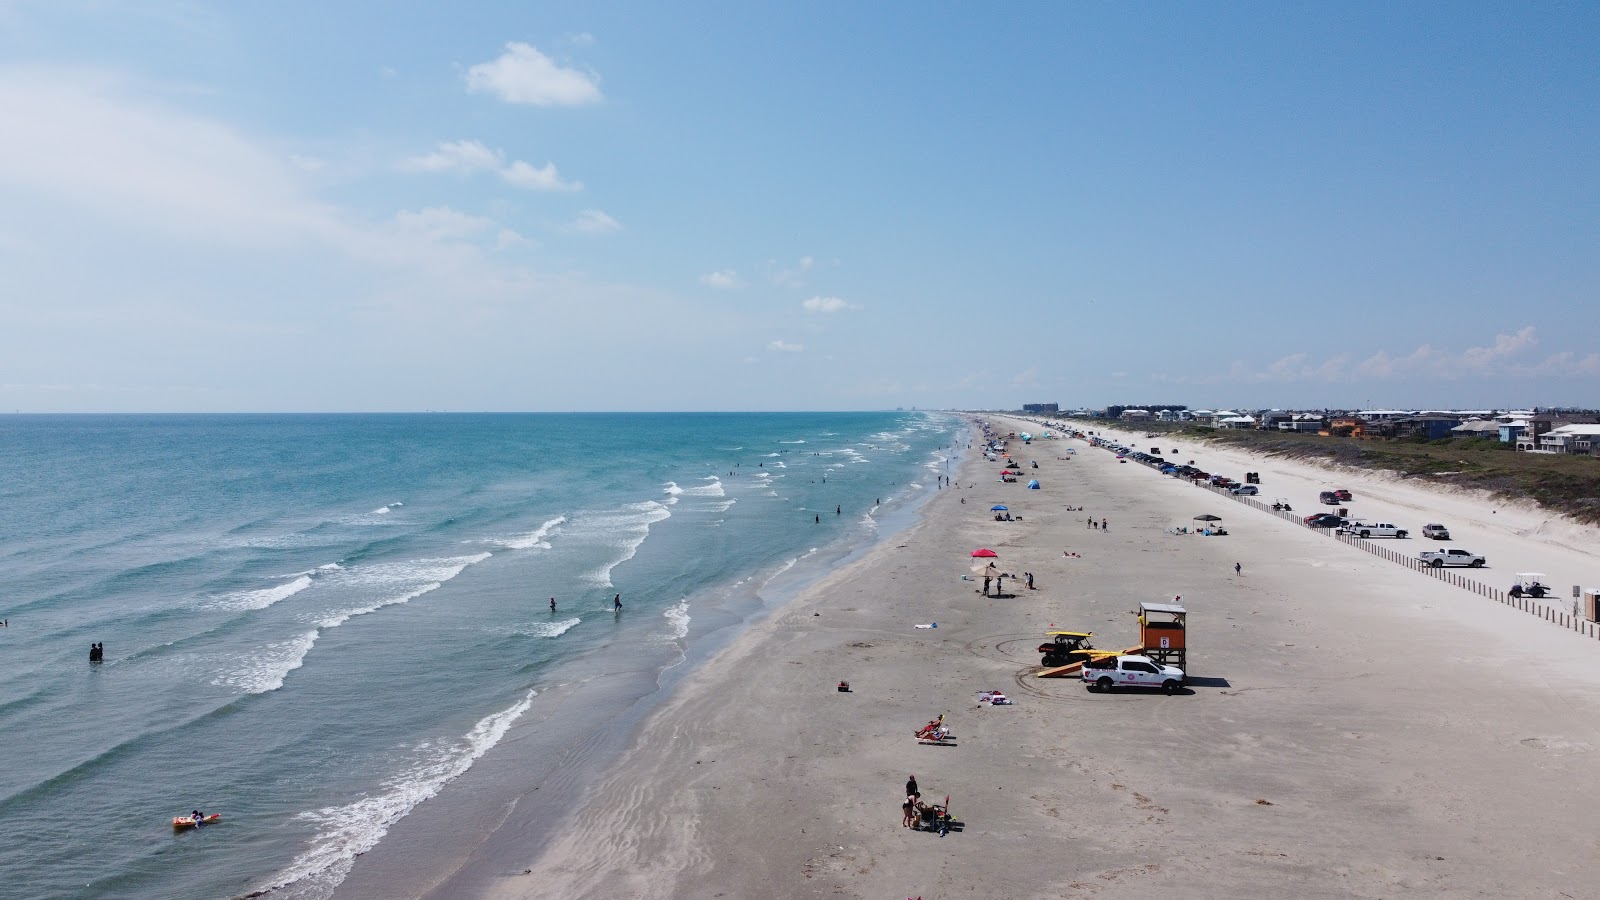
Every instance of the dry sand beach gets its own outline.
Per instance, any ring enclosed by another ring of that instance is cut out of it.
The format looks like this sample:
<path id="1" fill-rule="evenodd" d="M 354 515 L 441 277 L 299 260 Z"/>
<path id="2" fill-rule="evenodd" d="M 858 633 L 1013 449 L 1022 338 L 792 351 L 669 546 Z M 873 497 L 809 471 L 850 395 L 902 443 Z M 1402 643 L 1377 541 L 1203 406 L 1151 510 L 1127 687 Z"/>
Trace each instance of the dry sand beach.
<path id="1" fill-rule="evenodd" d="M 1600 643 L 1094 449 L 1067 440 L 1012 446 L 1014 455 L 1038 460 L 1042 491 L 996 482 L 996 467 L 974 454 L 914 526 L 771 615 L 687 677 L 542 854 L 518 853 L 513 842 L 492 841 L 430 895 L 514 898 L 986 897 L 1593 897 L 1599 880 Z M 1099 648 L 1137 643 L 1136 604 L 1177 596 L 1189 607 L 1190 673 L 1203 681 L 1186 693 L 1088 693 L 1076 679 L 1036 680 L 1037 646 L 1051 627 L 1096 631 Z M 1512 534 L 1522 521 L 1502 510 L 1491 527 L 1452 510 L 1439 516 L 1468 531 L 1458 543 L 1489 554 L 1497 575 L 1512 570 L 1513 537 L 1535 546 L 1559 588 L 1595 562 L 1579 550 Z M 900 827 L 902 784 L 914 774 L 926 798 L 949 799 L 960 828 L 944 837 Z M 963 578 L 975 547 L 995 548 L 1002 572 L 1034 572 L 1037 589 L 988 600 Z M 1229 517 L 1230 537 L 1173 536 L 1165 530 L 1209 510 Z M 1217 464 L 1223 471 L 1261 469 L 1268 499 L 1275 479 L 1327 480 L 1304 466 Z M 955 735 L 954 746 L 918 746 L 912 730 L 942 712 Z M 1373 503 L 1432 502 L 1350 478 L 1346 486 Z M 1005 690 L 1016 705 L 992 708 L 976 701 L 983 689 Z M 993 522 L 992 503 L 1005 503 L 1020 521 Z M 992 417 L 999 431 L 1037 427 Z M 1087 516 L 1108 520 L 1109 530 L 1088 530 Z"/>

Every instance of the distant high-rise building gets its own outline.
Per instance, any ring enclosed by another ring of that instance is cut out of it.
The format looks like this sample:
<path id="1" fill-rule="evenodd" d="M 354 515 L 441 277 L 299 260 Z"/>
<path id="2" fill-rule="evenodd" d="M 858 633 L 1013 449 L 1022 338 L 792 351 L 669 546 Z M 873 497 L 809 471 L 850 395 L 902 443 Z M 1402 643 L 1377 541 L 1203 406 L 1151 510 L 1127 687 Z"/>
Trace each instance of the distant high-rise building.
<path id="1" fill-rule="evenodd" d="M 1024 413 L 1043 414 L 1055 414 L 1059 412 L 1059 407 L 1058 403 L 1037 403 L 1035 404 L 1023 404 L 1022 409 Z"/>

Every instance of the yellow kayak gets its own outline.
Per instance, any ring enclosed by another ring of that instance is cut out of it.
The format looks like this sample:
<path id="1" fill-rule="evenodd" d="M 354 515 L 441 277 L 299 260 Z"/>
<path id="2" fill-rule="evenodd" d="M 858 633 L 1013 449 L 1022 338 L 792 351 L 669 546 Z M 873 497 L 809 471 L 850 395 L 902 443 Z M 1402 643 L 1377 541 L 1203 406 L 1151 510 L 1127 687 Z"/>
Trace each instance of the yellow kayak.
<path id="1" fill-rule="evenodd" d="M 174 830 L 179 831 L 195 827 L 199 824 L 213 824 L 219 821 L 221 817 L 220 814 L 210 814 L 203 817 L 202 823 L 197 823 L 192 816 L 175 817 L 172 821 L 172 826 Z"/>

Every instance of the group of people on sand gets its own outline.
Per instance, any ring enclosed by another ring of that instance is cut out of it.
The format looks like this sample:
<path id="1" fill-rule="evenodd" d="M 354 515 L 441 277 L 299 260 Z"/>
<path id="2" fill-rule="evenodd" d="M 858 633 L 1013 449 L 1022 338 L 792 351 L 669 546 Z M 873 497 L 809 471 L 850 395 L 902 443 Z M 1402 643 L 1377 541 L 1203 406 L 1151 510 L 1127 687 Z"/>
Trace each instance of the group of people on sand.
<path id="1" fill-rule="evenodd" d="M 1108 530 L 1109 526 L 1107 520 L 1101 519 L 1097 520 L 1091 517 L 1086 520 L 1086 528 L 1093 530 Z"/>

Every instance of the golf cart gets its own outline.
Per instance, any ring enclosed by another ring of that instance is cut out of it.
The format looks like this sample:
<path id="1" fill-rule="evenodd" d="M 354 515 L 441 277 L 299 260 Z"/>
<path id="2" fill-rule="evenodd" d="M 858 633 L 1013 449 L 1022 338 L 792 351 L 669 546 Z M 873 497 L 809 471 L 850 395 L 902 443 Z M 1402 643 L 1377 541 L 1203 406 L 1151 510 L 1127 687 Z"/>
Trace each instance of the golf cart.
<path id="1" fill-rule="evenodd" d="M 1282 498 L 1278 498 L 1273 502 L 1272 509 L 1275 511 L 1292 511 L 1292 507 L 1286 499 Z"/>
<path id="2" fill-rule="evenodd" d="M 1542 573 L 1527 572 L 1518 574 L 1509 594 L 1513 598 L 1525 596 L 1537 599 L 1546 596 L 1551 590 L 1545 580 L 1546 576 Z"/>

